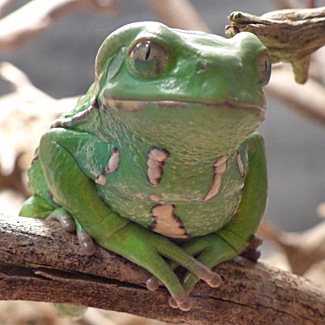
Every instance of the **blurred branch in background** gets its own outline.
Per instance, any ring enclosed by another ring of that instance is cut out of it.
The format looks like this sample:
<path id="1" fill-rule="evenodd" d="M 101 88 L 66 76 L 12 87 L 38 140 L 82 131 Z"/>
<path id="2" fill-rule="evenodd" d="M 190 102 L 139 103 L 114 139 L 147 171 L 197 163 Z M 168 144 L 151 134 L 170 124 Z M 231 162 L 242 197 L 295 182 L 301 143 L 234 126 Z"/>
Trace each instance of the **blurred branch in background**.
<path id="1" fill-rule="evenodd" d="M 178 28 L 188 30 L 196 30 L 205 32 L 210 33 L 211 31 L 210 29 L 202 19 L 197 12 L 190 2 L 183 0 L 166 0 L 162 1 L 152 0 L 146 0 L 151 9 L 161 20 L 163 22 L 170 27 L 174 28 Z"/>
<path id="2" fill-rule="evenodd" d="M 5 17 L 0 20 L 0 52 L 9 52 L 15 50 L 29 42 L 40 34 L 40 33 L 49 28 L 60 19 L 79 10 L 80 11 L 90 11 L 99 14 L 111 14 L 116 12 L 117 6 L 113 0 L 53 0 L 49 1 L 39 0 L 33 0 L 16 11 Z"/>
<path id="3" fill-rule="evenodd" d="M 0 109 L 0 139 L 1 143 L 0 154 L 0 191 L 6 188 L 12 189 L 16 191 L 26 198 L 28 194 L 26 179 L 27 169 L 33 157 L 41 135 L 47 130 L 51 122 L 64 112 L 69 110 L 75 105 L 76 97 L 72 98 L 57 100 L 38 89 L 32 85 L 28 77 L 21 71 L 9 63 L 3 62 L 0 65 L 0 77 L 9 82 L 13 89 L 13 93 L 0 97 L 0 107 L 5 109 Z"/>
<path id="4" fill-rule="evenodd" d="M 277 8 L 280 9 L 295 8 L 297 9 L 302 7 L 302 6 L 299 0 L 272 0 L 272 1 Z"/>

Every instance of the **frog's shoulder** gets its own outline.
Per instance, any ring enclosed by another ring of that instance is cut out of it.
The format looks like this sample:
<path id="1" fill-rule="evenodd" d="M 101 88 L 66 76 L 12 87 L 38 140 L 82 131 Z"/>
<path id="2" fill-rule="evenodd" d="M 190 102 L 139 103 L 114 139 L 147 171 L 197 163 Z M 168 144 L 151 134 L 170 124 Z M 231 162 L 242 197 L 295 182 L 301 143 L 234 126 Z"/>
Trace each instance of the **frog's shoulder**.
<path id="1" fill-rule="evenodd" d="M 51 128 L 58 127 L 71 127 L 75 125 L 85 121 L 88 117 L 93 109 L 97 107 L 97 103 L 94 96 L 94 84 L 90 86 L 90 87 L 86 94 L 80 97 L 77 102 L 76 106 L 69 112 L 63 114 L 56 120 L 52 123 Z"/>

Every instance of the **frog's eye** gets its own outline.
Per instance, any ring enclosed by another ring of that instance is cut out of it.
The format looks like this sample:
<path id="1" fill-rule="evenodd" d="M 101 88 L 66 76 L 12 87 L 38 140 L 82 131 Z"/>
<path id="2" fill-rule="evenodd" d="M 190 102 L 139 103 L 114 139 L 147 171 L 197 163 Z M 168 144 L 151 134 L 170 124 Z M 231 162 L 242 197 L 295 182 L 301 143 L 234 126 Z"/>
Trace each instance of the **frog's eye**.
<path id="1" fill-rule="evenodd" d="M 258 59 L 257 64 L 259 79 L 259 83 L 263 86 L 264 86 L 269 82 L 271 71 L 271 61 L 268 52 L 263 52 L 263 53 L 259 55 Z"/>
<path id="2" fill-rule="evenodd" d="M 168 55 L 166 50 L 158 44 L 150 40 L 146 40 L 138 43 L 130 49 L 129 58 L 130 65 L 132 70 L 137 74 L 144 77 L 151 78 L 157 77 L 163 70 L 166 60 Z"/>

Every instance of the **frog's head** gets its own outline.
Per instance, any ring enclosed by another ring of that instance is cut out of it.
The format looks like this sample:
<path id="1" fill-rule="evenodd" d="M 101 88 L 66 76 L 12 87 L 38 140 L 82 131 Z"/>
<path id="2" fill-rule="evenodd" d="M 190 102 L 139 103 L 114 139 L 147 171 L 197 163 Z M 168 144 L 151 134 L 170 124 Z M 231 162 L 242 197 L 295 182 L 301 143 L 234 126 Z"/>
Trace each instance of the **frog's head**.
<path id="1" fill-rule="evenodd" d="M 96 77 L 94 91 L 104 116 L 108 116 L 132 131 L 134 135 L 149 140 L 156 145 L 166 146 L 176 144 L 187 152 L 192 150 L 225 151 L 234 150 L 256 129 L 265 116 L 265 100 L 263 88 L 269 80 L 271 64 L 267 50 L 254 34 L 248 33 L 241 33 L 230 39 L 208 34 L 171 29 L 162 24 L 154 22 L 144 22 L 127 25 L 117 30 L 106 39 L 99 50 L 96 60 Z"/>

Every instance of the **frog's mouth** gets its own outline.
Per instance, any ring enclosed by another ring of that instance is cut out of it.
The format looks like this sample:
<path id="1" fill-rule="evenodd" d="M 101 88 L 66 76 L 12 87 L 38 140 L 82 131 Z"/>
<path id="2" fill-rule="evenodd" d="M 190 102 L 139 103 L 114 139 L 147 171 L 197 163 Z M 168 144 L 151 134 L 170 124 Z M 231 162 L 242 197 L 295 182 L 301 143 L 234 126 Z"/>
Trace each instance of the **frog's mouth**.
<path id="1" fill-rule="evenodd" d="M 264 104 L 262 107 L 255 105 L 239 105 L 234 103 L 230 101 L 214 102 L 208 103 L 210 102 L 181 101 L 169 100 L 129 100 L 108 98 L 102 95 L 102 101 L 103 109 L 106 110 L 111 108 L 120 109 L 129 112 L 135 113 L 143 109 L 148 108 L 151 104 L 155 104 L 159 107 L 180 108 L 185 108 L 189 105 L 197 105 L 219 109 L 218 108 L 222 107 L 231 110 L 236 110 L 240 109 L 248 111 L 264 120 L 266 108 Z"/>

